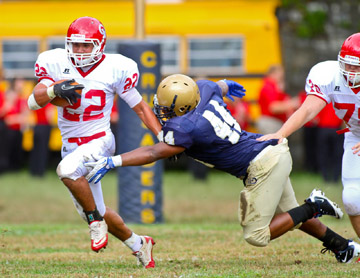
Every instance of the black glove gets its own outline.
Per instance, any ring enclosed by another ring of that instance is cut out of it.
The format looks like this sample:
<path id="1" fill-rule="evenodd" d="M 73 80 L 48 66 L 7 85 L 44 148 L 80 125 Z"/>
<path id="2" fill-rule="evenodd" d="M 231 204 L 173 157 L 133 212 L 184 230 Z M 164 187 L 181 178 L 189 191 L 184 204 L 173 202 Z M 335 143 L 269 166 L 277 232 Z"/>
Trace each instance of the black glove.
<path id="1" fill-rule="evenodd" d="M 54 94 L 59 97 L 67 100 L 70 105 L 72 105 L 76 103 L 79 98 L 81 98 L 81 94 L 75 91 L 84 89 L 84 85 L 80 84 L 74 85 L 70 84 L 75 82 L 74 78 L 70 80 L 67 80 L 58 84 L 54 84 Z"/>

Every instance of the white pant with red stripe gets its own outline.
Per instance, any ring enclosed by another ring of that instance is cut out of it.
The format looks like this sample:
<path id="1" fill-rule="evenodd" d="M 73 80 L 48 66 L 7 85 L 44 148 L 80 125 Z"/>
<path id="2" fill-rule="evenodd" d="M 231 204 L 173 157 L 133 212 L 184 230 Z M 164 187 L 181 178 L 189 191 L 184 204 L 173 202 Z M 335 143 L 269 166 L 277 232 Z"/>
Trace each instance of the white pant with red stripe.
<path id="1" fill-rule="evenodd" d="M 115 140 L 114 136 L 110 130 L 107 130 L 105 136 L 92 140 L 86 143 L 82 143 L 82 140 L 70 140 L 72 143 L 68 142 L 69 140 L 64 140 L 61 153 L 62 159 L 57 168 L 57 173 L 60 179 L 67 178 L 74 180 L 87 175 L 91 169 L 86 168 L 83 163 L 89 161 L 95 161 L 95 158 L 114 155 L 115 151 Z M 97 209 L 102 216 L 105 214 L 106 209 L 102 193 L 101 182 L 96 183 L 98 184 L 90 183 L 90 187 L 94 198 Z M 80 215 L 86 220 L 82 207 L 71 194 L 71 196 Z"/>

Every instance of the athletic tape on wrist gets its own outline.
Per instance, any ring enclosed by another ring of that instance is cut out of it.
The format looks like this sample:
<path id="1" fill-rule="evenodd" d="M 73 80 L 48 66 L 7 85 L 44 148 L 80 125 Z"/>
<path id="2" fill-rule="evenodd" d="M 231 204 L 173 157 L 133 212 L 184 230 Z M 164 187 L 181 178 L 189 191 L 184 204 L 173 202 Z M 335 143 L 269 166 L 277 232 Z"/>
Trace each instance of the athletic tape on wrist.
<path id="1" fill-rule="evenodd" d="M 54 86 L 50 86 L 52 87 L 48 87 L 46 93 L 47 91 L 47 95 L 48 95 L 50 99 L 54 99 L 56 96 L 54 92 Z"/>
<path id="2" fill-rule="evenodd" d="M 28 106 L 30 110 L 37 110 L 41 108 L 43 108 L 39 105 L 37 104 L 39 103 L 37 103 L 33 94 L 31 94 L 28 99 Z"/>
<path id="3" fill-rule="evenodd" d="M 112 159 L 115 167 L 119 167 L 122 166 L 122 160 L 121 155 L 116 155 L 118 156 L 113 156 Z"/>

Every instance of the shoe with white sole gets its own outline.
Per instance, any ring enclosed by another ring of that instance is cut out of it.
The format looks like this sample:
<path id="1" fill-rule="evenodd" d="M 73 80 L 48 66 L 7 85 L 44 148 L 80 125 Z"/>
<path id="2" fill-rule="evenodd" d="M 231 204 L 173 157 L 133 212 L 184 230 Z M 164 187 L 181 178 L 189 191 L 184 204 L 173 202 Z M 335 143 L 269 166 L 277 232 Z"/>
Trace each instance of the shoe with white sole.
<path id="1" fill-rule="evenodd" d="M 108 228 L 106 223 L 105 220 L 100 221 L 96 220 L 91 222 L 89 226 L 90 230 L 91 242 L 91 247 L 93 251 L 98 252 L 103 248 L 106 248 L 108 241 L 108 232 L 107 234 Z"/>
<path id="2" fill-rule="evenodd" d="M 360 245 L 357 243 L 351 240 L 349 240 L 348 246 L 345 250 L 337 252 L 337 254 L 335 254 L 336 259 L 340 262 L 343 263 L 350 263 L 352 262 L 354 258 L 358 258 L 360 254 Z"/>
<path id="3" fill-rule="evenodd" d="M 338 262 L 343 263 L 350 263 L 356 258 L 357 258 L 356 262 L 359 262 L 360 250 L 360 245 L 352 240 L 348 240 L 348 247 L 341 251 L 332 250 L 328 248 L 324 248 L 321 252 L 321 253 L 325 253 L 327 251 L 332 251 L 335 255 L 336 258 Z"/>
<path id="4" fill-rule="evenodd" d="M 329 215 L 334 217 L 338 219 L 342 218 L 343 214 L 342 210 L 341 210 L 337 204 L 329 199 L 325 196 L 324 192 L 318 189 L 314 189 L 311 193 L 309 197 L 305 201 L 305 202 L 315 204 L 317 210 L 314 216 L 315 218 L 319 217 L 323 215 Z"/>
<path id="5" fill-rule="evenodd" d="M 142 241 L 142 246 L 139 251 L 133 252 L 132 254 L 137 257 L 138 261 L 146 268 L 154 268 L 155 266 L 155 261 L 153 260 L 152 253 L 153 245 L 155 245 L 155 243 L 153 239 L 151 237 L 147 236 L 140 236 L 140 237 Z"/>

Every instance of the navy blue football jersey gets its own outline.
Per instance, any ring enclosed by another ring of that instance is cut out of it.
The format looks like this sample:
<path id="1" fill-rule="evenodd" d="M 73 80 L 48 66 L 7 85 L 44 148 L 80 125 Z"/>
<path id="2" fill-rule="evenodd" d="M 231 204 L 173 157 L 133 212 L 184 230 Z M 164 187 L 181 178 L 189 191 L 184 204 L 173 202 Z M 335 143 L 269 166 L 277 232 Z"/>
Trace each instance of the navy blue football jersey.
<path id="1" fill-rule="evenodd" d="M 250 162 L 256 155 L 269 145 L 277 145 L 277 139 L 262 142 L 255 139 L 262 135 L 243 131 L 239 125 L 226 108 L 226 104 L 223 100 L 221 89 L 214 81 L 202 80 L 197 82 L 200 92 L 200 102 L 196 108 L 182 116 L 172 118 L 166 121 L 163 126 L 164 140 L 167 144 L 179 146 L 186 148 L 185 153 L 189 156 L 206 164 L 211 167 L 227 172 L 237 177 L 244 177 Z"/>

